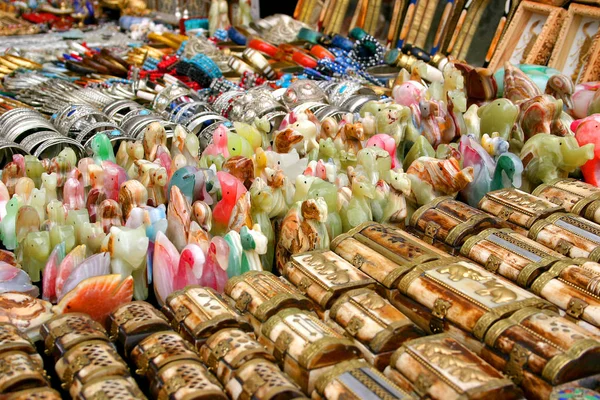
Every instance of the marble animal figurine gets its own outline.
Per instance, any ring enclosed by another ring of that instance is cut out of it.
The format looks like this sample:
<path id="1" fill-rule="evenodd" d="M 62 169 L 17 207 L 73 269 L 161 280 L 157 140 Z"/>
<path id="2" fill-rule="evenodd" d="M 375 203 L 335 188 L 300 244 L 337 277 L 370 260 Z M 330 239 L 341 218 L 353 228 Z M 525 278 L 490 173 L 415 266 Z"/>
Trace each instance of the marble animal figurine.
<path id="1" fill-rule="evenodd" d="M 98 133 L 92 138 L 90 147 L 93 153 L 93 158 L 97 165 L 101 165 L 103 161 L 107 161 L 116 162 L 116 158 L 114 152 L 112 144 L 110 140 L 106 134 L 102 133 Z"/>
<path id="2" fill-rule="evenodd" d="M 454 158 L 443 160 L 427 157 L 421 157 L 413 162 L 406 172 L 411 182 L 411 199 L 415 203 L 420 206 L 424 205 L 432 201 L 437 197 L 449 195 L 455 195 L 473 181 L 473 167 L 467 167 L 461 170 L 459 162 Z"/>
<path id="3" fill-rule="evenodd" d="M 109 234 L 107 235 L 101 248 L 105 252 L 109 252 L 111 259 L 111 269 L 113 274 L 120 274 L 123 279 L 133 275 L 134 281 L 134 298 L 137 300 L 144 300 L 148 297 L 148 292 L 146 272 L 146 257 L 149 241 L 147 236 L 145 227 L 141 226 L 136 229 L 115 226 L 110 228 Z"/>
<path id="4" fill-rule="evenodd" d="M 78 179 L 72 178 L 68 178 L 63 187 L 63 205 L 68 209 L 74 210 L 85 209 L 86 205 L 85 193 L 83 184 Z"/>
<path id="5" fill-rule="evenodd" d="M 211 241 L 204 266 L 202 275 L 200 279 L 199 285 L 213 288 L 220 293 L 223 293 L 228 278 L 227 269 L 228 271 L 229 248 L 228 244 L 222 237 L 214 236 Z"/>
<path id="6" fill-rule="evenodd" d="M 105 233 L 108 234 L 112 226 L 122 226 L 123 222 L 123 217 L 121 208 L 119 204 L 115 201 L 111 199 L 107 199 L 102 201 L 98 207 L 96 222 L 100 222 L 102 226 Z"/>
<path id="7" fill-rule="evenodd" d="M 143 184 L 136 180 L 129 180 L 121 184 L 118 197 L 124 219 L 127 219 L 131 210 L 135 207 L 139 207 L 147 205 L 148 201 L 148 190 Z"/>
<path id="8" fill-rule="evenodd" d="M 144 151 L 146 160 L 153 161 L 157 158 L 157 153 L 160 146 L 167 150 L 167 142 L 166 133 L 164 127 L 158 122 L 153 122 L 146 127 L 144 131 L 143 142 Z"/>
<path id="9" fill-rule="evenodd" d="M 45 171 L 43 165 L 39 159 L 34 156 L 27 155 L 24 157 L 25 163 L 25 169 L 27 177 L 33 180 L 36 188 L 40 188 L 41 182 L 41 176 Z"/>
<path id="10" fill-rule="evenodd" d="M 338 204 L 338 199 L 337 188 L 334 184 L 318 178 L 313 180 L 307 193 L 306 198 L 301 199 L 301 200 L 322 198 L 327 205 L 327 211 L 328 209 L 326 224 L 328 233 L 330 238 L 334 238 L 343 233 L 342 221 Z"/>
<path id="11" fill-rule="evenodd" d="M 381 148 L 389 153 L 392 161 L 391 168 L 393 169 L 399 167 L 399 162 L 397 158 L 396 151 L 396 143 L 394 139 L 390 136 L 385 134 L 376 134 L 370 138 L 367 142 L 367 148 L 372 146 Z"/>
<path id="12" fill-rule="evenodd" d="M 327 231 L 326 223 L 327 217 L 327 206 L 325 202 L 322 198 L 317 198 L 295 203 L 290 209 L 283 220 L 281 224 L 279 241 L 276 247 L 276 265 L 280 272 L 287 261 L 288 262 L 291 255 L 314 250 L 325 249 L 329 247 L 330 240 Z"/>
<path id="13" fill-rule="evenodd" d="M 488 133 L 487 134 L 491 135 L 497 132 L 501 138 L 510 141 L 513 128 L 519 116 L 520 108 L 510 100 L 505 98 L 497 99 L 479 108 L 477 112 L 480 122 L 480 135 Z"/>
<path id="14" fill-rule="evenodd" d="M 167 217 L 168 225 L 166 235 L 178 250 L 179 252 L 186 246 L 191 220 L 191 209 L 190 205 L 177 186 L 172 186 L 167 211 Z"/>
<path id="15" fill-rule="evenodd" d="M 526 73 L 506 61 L 504 68 L 504 97 L 516 104 L 517 103 L 533 98 L 542 94 L 540 89 Z"/>
<path id="16" fill-rule="evenodd" d="M 568 128 L 562 123 L 561 116 L 563 112 L 563 104 L 561 100 L 557 100 L 553 97 L 549 95 L 541 95 L 522 101 L 519 105 L 520 111 L 518 127 L 522 130 L 524 138 L 523 142 L 529 139 L 533 136 L 540 133 L 545 133 L 560 136 L 566 136 L 571 134 Z"/>
<path id="17" fill-rule="evenodd" d="M 90 255 L 100 252 L 101 246 L 106 236 L 106 234 L 100 222 L 93 223 L 89 222 L 84 222 L 80 229 L 80 232 L 79 232 L 81 244 L 85 245 Z"/>
<path id="18" fill-rule="evenodd" d="M 260 225 L 262 233 L 267 239 L 267 250 L 264 254 L 260 256 L 263 269 L 267 271 L 272 271 L 275 249 L 275 235 L 269 214 L 273 207 L 273 196 L 272 189 L 267 185 L 265 181 L 258 177 L 254 181 L 250 189 L 251 213 L 253 222 Z"/>
<path id="19" fill-rule="evenodd" d="M 575 132 L 575 137 L 580 147 L 590 144 L 594 144 L 594 154 L 593 158 L 585 163 L 581 168 L 582 173 L 586 182 L 596 186 L 600 186 L 600 114 L 595 114 L 580 120 L 576 121 L 571 125 L 571 129 Z"/>
<path id="20" fill-rule="evenodd" d="M 526 178 L 532 189 L 542 183 L 547 183 L 559 177 L 567 177 L 567 175 L 594 158 L 594 144 L 579 145 L 576 138 L 571 136 L 563 137 L 547 134 L 538 134 L 526 142 L 521 151 L 520 157 L 524 165 Z"/>
<path id="21" fill-rule="evenodd" d="M 550 77 L 545 90 L 545 94 L 553 96 L 553 97 L 562 101 L 564 105 L 567 112 L 570 113 L 572 112 L 574 106 L 573 101 L 573 96 L 575 92 L 575 86 L 572 80 L 567 76 L 563 74 L 558 74 Z"/>
<path id="22" fill-rule="evenodd" d="M 17 243 L 21 243 L 27 234 L 31 232 L 36 232 L 40 230 L 41 223 L 38 212 L 32 207 L 27 205 L 23 205 L 18 209 L 16 218 L 15 227 L 16 231 Z"/>
<path id="23" fill-rule="evenodd" d="M 519 157 L 511 153 L 506 152 L 500 155 L 497 159 L 493 159 L 483 147 L 472 138 L 468 136 L 462 136 L 460 143 L 460 149 L 463 159 L 462 158 L 463 167 L 473 167 L 473 181 L 466 186 L 461 192 L 468 204 L 476 208 L 480 201 L 488 192 L 511 187 L 520 188 L 522 183 L 521 179 L 523 171 L 523 165 Z"/>
<path id="24" fill-rule="evenodd" d="M 345 232 L 360 225 L 365 222 L 373 221 L 373 216 L 370 204 L 370 201 L 375 197 L 375 186 L 362 176 L 357 176 L 352 182 L 352 196 L 347 206 L 341 209 L 342 230 Z"/>
<path id="25" fill-rule="evenodd" d="M 13 250 L 17 247 L 16 222 L 18 211 L 21 206 L 20 200 L 18 197 L 14 197 L 8 201 L 6 205 L 6 214 L 0 222 L 0 239 L 7 250 Z"/>
<path id="26" fill-rule="evenodd" d="M 578 84 L 575 88 L 572 98 L 573 106 L 571 113 L 575 119 L 581 119 L 596 113 L 600 112 L 600 93 L 598 93 L 598 89 L 600 89 L 600 82 L 589 82 Z M 593 103 L 595 107 L 591 107 Z"/>
<path id="27" fill-rule="evenodd" d="M 45 231 L 39 232 L 30 232 L 25 238 L 23 242 L 22 257 L 23 257 L 22 264 L 23 268 L 28 274 L 33 282 L 38 282 L 41 278 L 40 274 L 44 267 L 52 249 L 50 245 L 50 237 L 49 232 Z"/>
<path id="28" fill-rule="evenodd" d="M 111 161 L 102 161 L 103 179 L 103 187 L 104 193 L 108 199 L 118 200 L 119 191 L 124 182 L 126 182 L 128 178 L 123 168 L 122 168 L 115 163 Z"/>

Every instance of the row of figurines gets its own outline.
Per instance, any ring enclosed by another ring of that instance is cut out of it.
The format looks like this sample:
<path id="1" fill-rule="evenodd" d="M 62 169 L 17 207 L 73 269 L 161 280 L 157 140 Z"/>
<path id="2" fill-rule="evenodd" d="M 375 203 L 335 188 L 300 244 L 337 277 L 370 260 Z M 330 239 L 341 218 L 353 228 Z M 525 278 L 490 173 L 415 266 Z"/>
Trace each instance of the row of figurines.
<path id="1" fill-rule="evenodd" d="M 284 266 L 283 279 L 264 271 L 251 271 L 228 281 L 224 296 L 206 287 L 191 286 L 171 294 L 162 309 L 163 315 L 147 302 L 125 303 L 112 311 L 105 324 L 111 340 L 136 369 L 136 376 L 150 383 L 151 395 L 157 398 L 178 398 L 178 393 L 199 393 L 197 398 L 248 398 L 265 399 L 284 398 L 353 399 L 431 398 L 435 399 L 491 397 L 495 399 L 520 398 L 541 399 L 575 390 L 594 397 L 599 395 L 585 388 L 596 386 L 600 352 L 599 336 L 558 314 L 553 306 L 474 263 L 448 255 L 401 230 L 372 223 L 335 243 L 334 251 L 324 250 L 296 255 Z M 57 361 L 55 371 L 61 381 L 68 383 L 75 399 L 86 386 L 121 385 L 133 392 L 126 365 L 115 351 L 103 327 L 84 315 L 66 313 L 46 321 L 40 330 L 48 351 Z M 370 236 L 405 249 L 398 256 L 413 261 L 412 265 L 387 258 L 394 253 L 368 242 Z M 123 375 L 119 381 L 99 377 L 109 375 Z"/>

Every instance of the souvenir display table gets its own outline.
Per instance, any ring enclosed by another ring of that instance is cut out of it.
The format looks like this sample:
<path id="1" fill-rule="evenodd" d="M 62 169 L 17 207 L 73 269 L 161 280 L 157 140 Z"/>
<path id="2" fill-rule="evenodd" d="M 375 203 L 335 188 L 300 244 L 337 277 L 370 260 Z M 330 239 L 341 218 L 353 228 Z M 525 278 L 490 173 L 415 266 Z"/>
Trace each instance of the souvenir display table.
<path id="1" fill-rule="evenodd" d="M 293 17 L 280 14 L 254 21 L 249 2 L 212 1 L 204 19 L 189 14 L 202 6 L 177 3 L 174 11 L 162 4 L 104 1 L 97 4 L 6 4 L 0 16 L 0 35 L 0 47 L 0 399 L 73 399 L 83 400 L 284 399 L 600 399 L 600 132 L 599 9 L 588 3 L 508 1 L 500 12 L 485 2 L 394 1 L 388 22 L 382 1 L 300 0 Z"/>

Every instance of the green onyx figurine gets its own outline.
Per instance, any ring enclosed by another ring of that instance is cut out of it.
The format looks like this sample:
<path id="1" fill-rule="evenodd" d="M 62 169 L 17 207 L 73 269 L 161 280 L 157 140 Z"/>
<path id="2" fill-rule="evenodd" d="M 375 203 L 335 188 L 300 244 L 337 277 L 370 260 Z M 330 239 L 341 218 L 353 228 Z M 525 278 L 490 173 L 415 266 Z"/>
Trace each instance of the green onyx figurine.
<path id="1" fill-rule="evenodd" d="M 93 158 L 96 164 L 101 165 L 103 161 L 110 161 L 116 164 L 116 159 L 112 145 L 107 135 L 103 133 L 97 133 L 92 139 L 91 143 L 91 147 L 93 154 Z"/>
<path id="2" fill-rule="evenodd" d="M 76 243 L 75 228 L 71 225 L 54 225 L 50 230 L 50 237 L 51 247 L 53 248 L 57 245 L 64 242 L 66 251 L 68 253 L 75 247 Z"/>
<path id="3" fill-rule="evenodd" d="M 23 268 L 29 275 L 32 281 L 36 282 L 40 281 L 40 273 L 44 267 L 52 249 L 49 232 L 45 231 L 41 231 L 39 232 L 30 232 L 25 238 L 22 245 L 22 264 Z"/>
<path id="4" fill-rule="evenodd" d="M 267 239 L 267 248 L 266 253 L 260 256 L 264 271 L 272 271 L 275 249 L 275 236 L 269 215 L 273 207 L 273 196 L 272 189 L 260 177 L 255 179 L 250 188 L 251 200 L 251 214 L 253 222 L 260 225 L 262 233 Z"/>
<path id="5" fill-rule="evenodd" d="M 362 176 L 356 176 L 352 183 L 352 194 L 347 206 L 341 209 L 341 218 L 343 231 L 346 232 L 366 222 L 373 220 L 373 217 L 370 202 L 375 197 L 375 186 Z"/>
<path id="6" fill-rule="evenodd" d="M 80 210 L 69 210 L 67 216 L 66 220 L 66 224 L 73 226 L 74 230 L 75 238 L 77 245 L 84 243 L 81 236 L 82 226 L 83 228 L 84 224 L 90 222 L 89 215 L 87 209 L 82 209 Z"/>
<path id="7" fill-rule="evenodd" d="M 436 151 L 429 142 L 424 136 L 419 136 L 410 149 L 406 156 L 404 160 L 403 165 L 404 170 L 407 170 L 413 162 L 417 159 L 421 157 L 435 157 Z"/>
<path id="8" fill-rule="evenodd" d="M 522 148 L 520 157 L 523 162 L 524 168 L 524 172 L 530 187 L 525 189 L 533 189 L 542 183 L 547 183 L 555 179 L 566 177 L 594 157 L 594 144 L 587 144 L 580 147 L 573 136 L 561 137 L 549 134 L 537 134 L 527 141 Z"/>
<path id="9" fill-rule="evenodd" d="M 509 142 L 511 139 L 511 133 L 519 115 L 519 107 L 509 100 L 503 98 L 501 99 L 497 99 L 483 106 L 478 109 L 478 115 L 480 119 L 480 131 L 481 135 L 486 134 L 491 135 L 496 132 L 500 134 L 498 135 Z"/>
<path id="10" fill-rule="evenodd" d="M 21 206 L 20 200 L 17 196 L 13 196 L 13 198 L 8 201 L 6 205 L 6 214 L 0 222 L 0 238 L 4 246 L 8 250 L 14 250 L 17 246 L 16 222 L 18 211 Z"/>
<path id="11" fill-rule="evenodd" d="M 308 191 L 307 199 L 313 199 L 322 198 L 327 205 L 328 212 L 326 224 L 328 233 L 330 238 L 334 238 L 341 234 L 343 230 L 341 217 L 339 212 L 338 203 L 338 197 L 336 185 L 315 177 Z"/>
<path id="12" fill-rule="evenodd" d="M 27 155 L 23 158 L 25 159 L 26 174 L 29 178 L 33 180 L 36 188 L 40 188 L 42 183 L 41 177 L 45 170 L 42 163 L 36 156 Z"/>

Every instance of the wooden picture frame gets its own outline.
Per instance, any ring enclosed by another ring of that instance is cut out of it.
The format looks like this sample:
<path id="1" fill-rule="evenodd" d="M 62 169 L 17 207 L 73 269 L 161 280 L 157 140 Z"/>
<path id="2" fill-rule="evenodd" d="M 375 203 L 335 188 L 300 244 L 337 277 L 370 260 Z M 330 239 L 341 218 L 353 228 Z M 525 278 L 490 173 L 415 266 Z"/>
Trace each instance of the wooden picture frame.
<path id="1" fill-rule="evenodd" d="M 600 50 L 599 43 L 596 39 L 600 30 L 600 8 L 596 7 L 572 3 L 569 8 L 567 16 L 561 30 L 555 47 L 550 60 L 549 66 L 557 69 L 572 79 L 574 83 L 586 82 L 592 80 L 596 80 L 600 77 L 593 73 L 593 60 L 598 58 L 597 54 Z"/>
<path id="2" fill-rule="evenodd" d="M 555 43 L 567 13 L 565 9 L 558 7 L 527 1 L 522 1 L 517 9 L 488 67 L 494 72 L 508 61 L 514 64 L 527 64 L 546 65 L 551 54 Z"/>

